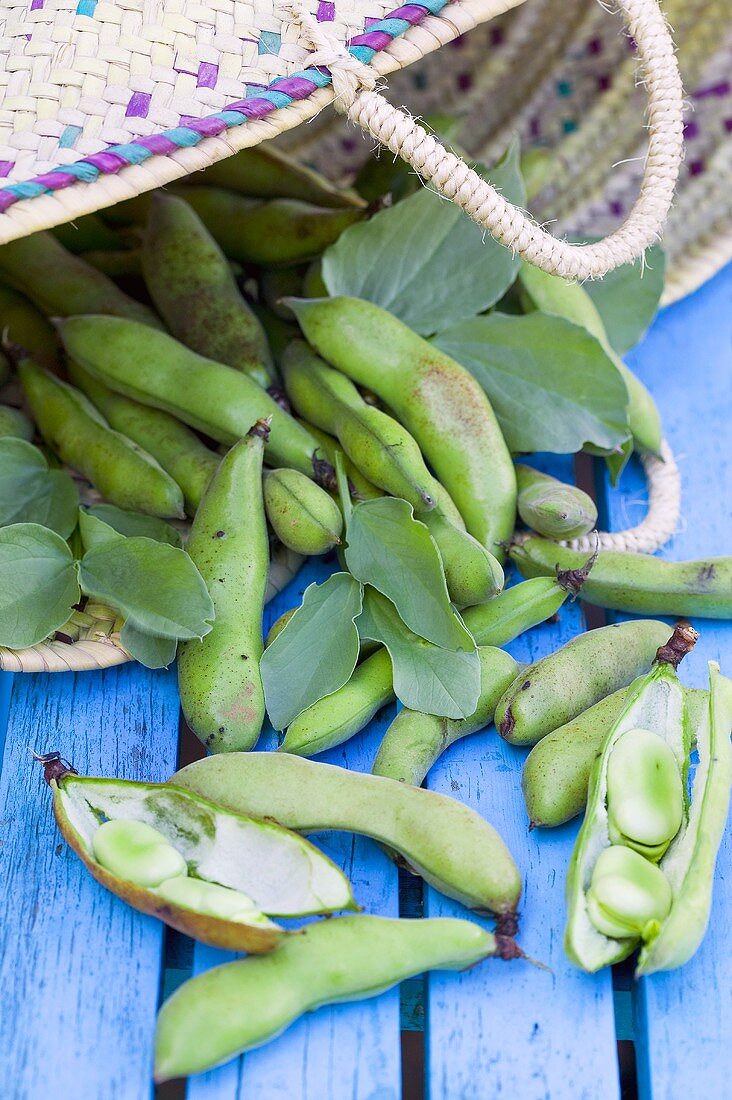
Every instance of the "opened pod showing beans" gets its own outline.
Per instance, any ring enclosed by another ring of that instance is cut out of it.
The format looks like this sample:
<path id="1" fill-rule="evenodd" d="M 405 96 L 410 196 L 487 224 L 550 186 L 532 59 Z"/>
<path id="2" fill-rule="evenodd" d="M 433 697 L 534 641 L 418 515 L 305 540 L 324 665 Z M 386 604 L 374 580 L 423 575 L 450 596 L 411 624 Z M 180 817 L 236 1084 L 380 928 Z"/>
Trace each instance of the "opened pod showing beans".
<path id="1" fill-rule="evenodd" d="M 132 906 L 205 943 L 227 949 L 259 953 L 273 949 L 288 933 L 267 917 L 293 917 L 356 908 L 349 881 L 330 860 L 306 840 L 279 825 L 222 808 L 189 791 L 166 785 L 80 776 L 54 752 L 39 758 L 52 791 L 54 814 L 63 836 L 98 882 Z"/>
<path id="2" fill-rule="evenodd" d="M 687 697 L 674 668 L 696 642 L 696 632 L 686 623 L 678 624 L 668 645 L 660 648 L 653 670 L 633 684 L 592 771 L 586 816 L 575 846 L 567 882 L 568 914 L 564 945 L 571 960 L 590 973 L 625 958 L 640 946 L 637 974 L 675 968 L 687 961 L 699 946 L 708 923 L 716 855 L 726 821 L 732 778 L 732 754 L 729 737 L 732 721 L 732 685 L 711 662 L 708 706 L 692 732 Z M 689 792 L 690 753 L 694 731 L 699 758 Z"/>
<path id="3" fill-rule="evenodd" d="M 521 876 L 502 838 L 479 814 L 449 797 L 379 776 L 363 774 L 283 753 L 239 752 L 199 760 L 178 771 L 170 781 L 235 811 L 269 819 L 303 833 L 334 829 L 362 834 L 379 842 L 402 857 L 400 861 L 442 893 L 478 911 L 498 914 L 497 930 L 513 934 L 516 927 L 516 911 L 521 891 Z"/>

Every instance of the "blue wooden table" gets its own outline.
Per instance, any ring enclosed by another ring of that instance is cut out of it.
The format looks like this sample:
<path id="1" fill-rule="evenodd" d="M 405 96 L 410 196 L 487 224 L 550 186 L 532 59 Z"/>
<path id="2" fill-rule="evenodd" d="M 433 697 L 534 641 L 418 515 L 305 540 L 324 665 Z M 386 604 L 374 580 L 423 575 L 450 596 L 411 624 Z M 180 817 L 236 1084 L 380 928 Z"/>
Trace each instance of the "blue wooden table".
<path id="1" fill-rule="evenodd" d="M 624 1096 L 638 1095 L 656 1100 L 709 1100 L 732 1093 L 732 960 L 729 950 L 729 915 L 732 910 L 732 839 L 728 835 L 720 855 L 711 928 L 698 955 L 683 970 L 634 983 L 627 968 L 590 977 L 570 967 L 562 951 L 564 877 L 577 826 L 529 833 L 519 785 L 523 753 L 505 744 L 491 728 L 454 745 L 428 778 L 429 786 L 473 805 L 501 830 L 525 875 L 521 944 L 552 971 L 490 962 L 462 975 L 435 974 L 363 1003 L 324 1009 L 303 1019 L 270 1045 L 188 1084 L 187 1100 L 393 1100 L 425 1094 L 434 1100 L 609 1100 L 620 1095 L 618 1049 L 623 1050 Z M 179 754 L 179 708 L 174 674 L 129 665 L 94 674 L 4 677 L 0 707 L 0 731 L 6 728 L 0 783 L 2 929 L 0 933 L 0 1096 L 5 1100 L 144 1100 L 152 1095 L 150 1072 L 155 1015 L 162 997 L 184 977 L 223 959 L 222 952 L 196 946 L 104 892 L 61 841 L 51 815 L 50 797 L 28 751 L 58 749 L 84 773 L 163 781 L 175 770 Z M 698 293 L 664 312 L 629 361 L 654 392 L 683 475 L 683 523 L 664 553 L 672 559 L 732 552 L 731 358 L 732 267 Z M 365 910 L 383 915 L 458 914 L 461 908 L 415 880 L 401 884 L 395 867 L 373 843 L 346 834 L 318 838 L 349 875 Z M 644 509 L 644 485 L 637 469 L 626 471 L 619 490 L 611 491 L 598 468 L 597 495 L 604 521 L 616 530 L 638 521 Z M 732 623 L 697 622 L 703 637 L 682 673 L 686 682 L 703 687 L 710 657 L 732 672 Z M 522 661 L 539 658 L 583 629 L 583 608 L 565 607 L 557 624 L 541 626 L 516 642 L 511 651 Z M 378 716 L 366 732 L 323 758 L 356 769 L 368 770 L 391 712 Z M 268 608 L 268 621 L 295 603 L 305 584 L 325 573 L 322 565 L 312 565 Z M 554 458 L 545 467 L 571 478 L 572 462 Z"/>

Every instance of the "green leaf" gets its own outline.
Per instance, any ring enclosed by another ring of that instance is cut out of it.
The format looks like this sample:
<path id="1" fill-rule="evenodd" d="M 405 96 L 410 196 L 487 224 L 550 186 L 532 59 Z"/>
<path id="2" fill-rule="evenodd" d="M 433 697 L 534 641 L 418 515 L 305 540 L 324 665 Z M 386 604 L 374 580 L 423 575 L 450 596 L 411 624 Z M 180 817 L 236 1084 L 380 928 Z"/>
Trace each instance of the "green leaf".
<path id="1" fill-rule="evenodd" d="M 113 527 L 94 515 L 88 510 L 82 507 L 79 511 L 78 523 L 84 552 L 96 546 L 124 539 L 123 535 L 116 531 Z"/>
<path id="2" fill-rule="evenodd" d="M 657 311 L 664 286 L 666 262 L 665 254 L 661 246 L 655 245 L 646 251 L 644 259 L 617 268 L 598 280 L 589 280 L 582 285 L 592 298 L 596 307 L 602 318 L 611 345 L 618 354 L 623 355 L 637 344 L 651 323 Z"/>
<path id="3" fill-rule="evenodd" d="M 452 649 L 472 647 L 472 639 L 450 602 L 439 552 L 426 526 L 415 519 L 412 506 L 400 498 L 382 497 L 360 503 L 354 507 L 347 531 L 347 545 L 344 554 L 347 567 L 357 579 L 372 586 L 391 600 L 405 624 L 415 633 L 437 645 Z"/>
<path id="4" fill-rule="evenodd" d="M 14 649 L 19 649 L 35 645 L 61 627 L 70 617 L 73 607 L 81 598 L 74 561 L 66 542 L 54 531 L 34 523 L 18 523 L 0 529 L 0 645 Z"/>
<path id="5" fill-rule="evenodd" d="M 77 525 L 78 491 L 72 478 L 63 470 L 49 470 L 48 463 L 40 450 L 27 441 L 12 437 L 0 438 L 0 526 L 22 522 L 33 523 L 50 528 L 66 539 Z"/>
<path id="6" fill-rule="evenodd" d="M 310 705 L 339 689 L 348 681 L 356 665 L 360 647 L 358 630 L 353 622 L 362 610 L 362 586 L 346 572 L 332 574 L 322 585 L 312 584 L 305 591 L 302 603 L 281 632 L 265 650 L 260 663 L 260 669 L 268 714 L 274 729 L 282 730 Z"/>
<path id="7" fill-rule="evenodd" d="M 177 648 L 177 640 L 158 636 L 143 632 L 131 622 L 127 621 L 123 626 L 120 635 L 120 641 L 134 659 L 150 669 L 167 668 L 175 660 Z"/>
<path id="8" fill-rule="evenodd" d="M 132 537 L 101 543 L 86 551 L 80 565 L 80 584 L 85 593 L 113 607 L 141 631 L 167 638 L 186 639 L 201 638 L 210 632 L 214 609 L 206 585 L 192 560 L 185 551 L 144 537 Z"/>
<path id="9" fill-rule="evenodd" d="M 130 537 L 142 536 L 180 548 L 183 544 L 180 532 L 174 527 L 163 520 L 156 517 L 125 510 L 108 503 L 98 503 L 86 509 L 87 513 L 102 521 L 122 535 Z"/>
<path id="10" fill-rule="evenodd" d="M 596 339 L 583 328 L 559 317 L 535 312 L 522 317 L 495 313 L 465 322 L 439 334 L 433 342 L 468 369 L 484 387 L 498 418 L 507 443 L 513 453 L 543 451 L 572 454 L 588 443 L 607 450 L 615 450 L 628 439 L 627 390 L 620 372 Z"/>
<path id="11" fill-rule="evenodd" d="M 348 295 L 366 299 L 390 311 L 417 332 L 427 336 L 485 310 L 501 298 L 515 278 L 520 260 L 486 234 L 457 206 L 424 187 L 415 194 L 350 228 L 323 254 L 322 275 L 330 295 Z M 518 144 L 513 142 L 502 161 L 487 173 L 488 179 L 512 201 L 523 205 L 525 197 L 518 164 Z"/>
<path id="12" fill-rule="evenodd" d="M 367 587 L 364 592 L 363 610 L 357 622 L 361 638 L 382 642 L 388 650 L 392 661 L 395 694 L 406 707 L 424 713 L 458 719 L 468 717 L 476 710 L 480 691 L 480 662 L 477 650 L 452 650 L 436 646 L 410 631 L 401 620 L 393 604 L 373 588 Z"/>

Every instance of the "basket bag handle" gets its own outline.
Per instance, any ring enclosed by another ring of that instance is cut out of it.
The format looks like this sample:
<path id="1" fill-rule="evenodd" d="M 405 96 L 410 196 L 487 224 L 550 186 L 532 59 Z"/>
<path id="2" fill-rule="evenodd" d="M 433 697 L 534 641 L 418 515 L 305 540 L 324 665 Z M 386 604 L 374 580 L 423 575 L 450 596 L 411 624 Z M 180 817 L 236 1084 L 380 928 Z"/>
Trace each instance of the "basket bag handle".
<path id="1" fill-rule="evenodd" d="M 462 208 L 474 221 L 524 260 L 552 274 L 575 280 L 601 277 L 614 268 L 637 259 L 659 236 L 671 204 L 682 155 L 682 87 L 672 39 L 657 0 L 617 0 L 628 30 L 636 45 L 647 93 L 649 142 L 640 193 L 625 222 L 617 230 L 595 243 L 579 245 L 556 239 L 440 143 L 406 112 L 392 106 L 377 89 L 378 74 L 349 53 L 348 49 L 304 8 L 302 0 L 292 0 L 290 8 L 317 50 L 309 62 L 331 70 L 336 108 L 413 167 L 428 184 Z"/>

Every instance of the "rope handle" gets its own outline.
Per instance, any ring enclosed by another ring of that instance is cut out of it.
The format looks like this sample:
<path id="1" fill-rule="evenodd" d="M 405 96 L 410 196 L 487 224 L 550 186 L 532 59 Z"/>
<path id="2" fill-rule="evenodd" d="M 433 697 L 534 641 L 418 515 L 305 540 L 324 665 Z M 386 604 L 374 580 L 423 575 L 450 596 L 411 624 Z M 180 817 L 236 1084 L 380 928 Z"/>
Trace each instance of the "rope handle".
<path id="1" fill-rule="evenodd" d="M 573 280 L 597 278 L 622 265 L 636 260 L 658 238 L 670 208 L 682 155 L 683 93 L 673 42 L 657 0 L 616 0 L 629 32 L 635 43 L 648 99 L 649 144 L 640 193 L 624 224 L 608 236 L 592 244 L 576 245 L 554 238 L 434 138 L 406 112 L 392 106 L 376 88 L 378 77 L 374 70 L 354 57 L 340 40 L 304 7 L 304 0 L 291 0 L 289 8 L 307 33 L 316 52 L 309 63 L 331 70 L 336 108 L 415 169 L 427 183 L 463 209 L 477 224 L 523 259 L 546 272 Z"/>

